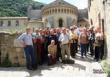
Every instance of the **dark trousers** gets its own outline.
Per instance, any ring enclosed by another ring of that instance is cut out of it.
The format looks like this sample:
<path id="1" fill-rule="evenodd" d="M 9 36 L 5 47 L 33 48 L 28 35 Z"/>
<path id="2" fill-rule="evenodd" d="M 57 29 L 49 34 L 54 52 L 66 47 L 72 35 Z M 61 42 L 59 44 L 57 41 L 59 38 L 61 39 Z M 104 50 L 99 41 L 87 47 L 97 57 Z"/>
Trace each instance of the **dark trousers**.
<path id="1" fill-rule="evenodd" d="M 71 43 L 70 48 L 71 52 L 71 56 L 74 57 L 75 57 L 75 56 L 77 52 L 77 43 Z"/>
<path id="2" fill-rule="evenodd" d="M 24 48 L 26 59 L 27 68 L 34 68 L 36 63 L 34 52 L 33 47 L 34 46 L 28 45 Z"/>
<path id="3" fill-rule="evenodd" d="M 80 44 L 81 52 L 81 56 L 82 58 L 84 54 L 86 57 L 86 54 L 87 44 Z"/>
<path id="4" fill-rule="evenodd" d="M 95 49 L 95 59 L 98 61 L 100 57 L 100 49 L 101 47 L 100 46 L 96 46 Z"/>
<path id="5" fill-rule="evenodd" d="M 100 50 L 100 59 L 103 59 L 104 53 L 104 45 L 101 45 Z"/>
<path id="6" fill-rule="evenodd" d="M 86 46 L 86 52 L 90 51 L 89 50 L 89 43 L 87 43 Z"/>
<path id="7" fill-rule="evenodd" d="M 62 58 L 61 53 L 61 49 L 59 43 L 57 46 L 57 49 L 56 58 L 58 62 L 60 57 L 61 58 Z"/>
<path id="8" fill-rule="evenodd" d="M 94 49 L 92 48 L 94 48 L 93 43 L 93 42 L 91 39 L 89 42 L 90 54 L 92 57 L 94 54 Z"/>

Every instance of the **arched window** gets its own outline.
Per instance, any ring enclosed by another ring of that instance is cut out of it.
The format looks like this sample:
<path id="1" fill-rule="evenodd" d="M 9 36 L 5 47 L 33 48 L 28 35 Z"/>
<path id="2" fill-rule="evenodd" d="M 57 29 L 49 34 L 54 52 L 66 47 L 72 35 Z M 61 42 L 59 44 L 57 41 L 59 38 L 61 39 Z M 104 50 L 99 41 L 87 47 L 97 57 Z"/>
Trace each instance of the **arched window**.
<path id="1" fill-rule="evenodd" d="M 55 13 L 57 13 L 57 9 L 55 9 Z"/>
<path id="2" fill-rule="evenodd" d="M 19 22 L 20 21 L 16 20 L 16 26 L 19 26 Z"/>
<path id="3" fill-rule="evenodd" d="M 8 21 L 8 26 L 11 26 L 11 21 Z"/>
<path id="4" fill-rule="evenodd" d="M 61 10 L 62 14 L 63 12 L 63 7 Z"/>
<path id="5" fill-rule="evenodd" d="M 58 9 L 58 13 L 60 13 L 60 9 Z"/>
<path id="6" fill-rule="evenodd" d="M 3 21 L 0 21 L 0 25 L 2 28 L 3 24 Z"/>
<path id="7" fill-rule="evenodd" d="M 51 10 L 49 10 L 49 14 L 51 14 Z"/>
<path id="8" fill-rule="evenodd" d="M 63 21 L 61 17 L 58 21 L 59 25 L 59 27 L 63 27 Z"/>
<path id="9" fill-rule="evenodd" d="M 72 11 L 72 15 L 74 13 L 73 9 Z"/>
<path id="10" fill-rule="evenodd" d="M 70 9 L 67 9 L 67 13 L 70 13 L 69 10 Z"/>

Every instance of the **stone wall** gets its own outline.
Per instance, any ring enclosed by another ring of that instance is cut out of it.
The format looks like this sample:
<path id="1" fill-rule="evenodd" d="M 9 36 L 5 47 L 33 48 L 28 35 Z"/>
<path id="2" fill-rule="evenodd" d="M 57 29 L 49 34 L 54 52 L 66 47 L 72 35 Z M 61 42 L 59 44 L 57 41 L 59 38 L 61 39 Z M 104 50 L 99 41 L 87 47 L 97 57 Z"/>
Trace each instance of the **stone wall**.
<path id="1" fill-rule="evenodd" d="M 101 0 L 90 0 L 89 3 L 90 1 L 89 5 L 88 9 L 89 7 L 88 14 L 89 18 L 90 26 L 99 27 L 101 27 L 102 29 L 103 24 L 102 20 L 104 19 L 103 6 L 103 1 Z"/>
<path id="2" fill-rule="evenodd" d="M 110 1 L 109 0 L 106 2 L 105 3 L 104 11 L 105 11 L 104 15 L 105 23 L 104 30 L 106 38 L 107 48 L 107 62 L 110 66 L 110 47 L 109 49 L 110 45 Z"/>
<path id="3" fill-rule="evenodd" d="M 10 66 L 19 66 L 17 65 L 21 66 L 24 66 L 25 64 L 25 58 L 23 50 L 23 48 L 15 47 L 14 46 L 14 41 L 17 37 L 19 35 L 15 34 L 4 33 L 0 33 L 0 62 L 1 66 L 3 63 L 6 59 L 6 58 L 8 54 L 8 59 L 11 63 L 12 65 Z"/>

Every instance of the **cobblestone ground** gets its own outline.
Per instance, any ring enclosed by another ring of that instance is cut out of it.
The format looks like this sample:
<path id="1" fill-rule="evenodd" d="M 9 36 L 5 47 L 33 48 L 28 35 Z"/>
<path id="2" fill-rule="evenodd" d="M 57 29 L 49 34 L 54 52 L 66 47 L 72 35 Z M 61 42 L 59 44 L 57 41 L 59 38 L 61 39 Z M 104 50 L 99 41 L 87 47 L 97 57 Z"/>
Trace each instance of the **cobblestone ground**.
<path id="1" fill-rule="evenodd" d="M 44 66 L 39 66 L 38 69 L 39 70 L 33 71 L 28 70 L 24 67 L 18 67 L 4 68 L 0 68 L 0 77 L 107 77 L 107 76 L 104 72 L 101 66 L 98 62 L 93 61 L 93 59 L 89 57 L 87 58 L 81 59 L 79 55 L 77 53 L 77 57 L 73 60 L 75 60 L 75 64 L 66 64 L 58 63 L 52 66 L 42 65 Z"/>

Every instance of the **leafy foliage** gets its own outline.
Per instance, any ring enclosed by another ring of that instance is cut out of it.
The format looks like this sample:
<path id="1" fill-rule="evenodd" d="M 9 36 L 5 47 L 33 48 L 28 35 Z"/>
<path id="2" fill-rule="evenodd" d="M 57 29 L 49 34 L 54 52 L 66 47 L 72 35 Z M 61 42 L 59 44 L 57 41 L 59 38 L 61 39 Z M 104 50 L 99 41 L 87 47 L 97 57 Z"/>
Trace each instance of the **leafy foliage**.
<path id="1" fill-rule="evenodd" d="M 31 6 L 35 9 L 41 9 L 42 8 L 44 4 L 37 2 L 36 2 L 32 0 L 0 0 L 0 17 L 9 16 L 14 16 L 12 17 L 19 16 L 27 16 L 27 9 L 29 5 L 33 5 Z"/>
<path id="2" fill-rule="evenodd" d="M 0 66 L 5 67 L 11 67 L 12 65 L 12 64 L 9 59 L 9 55 L 7 53 L 6 57 L 3 62 Z"/>
<path id="3" fill-rule="evenodd" d="M 105 60 L 101 62 L 101 64 L 104 70 L 108 75 L 107 77 L 110 77 L 110 66 L 107 62 L 106 60 Z"/>

